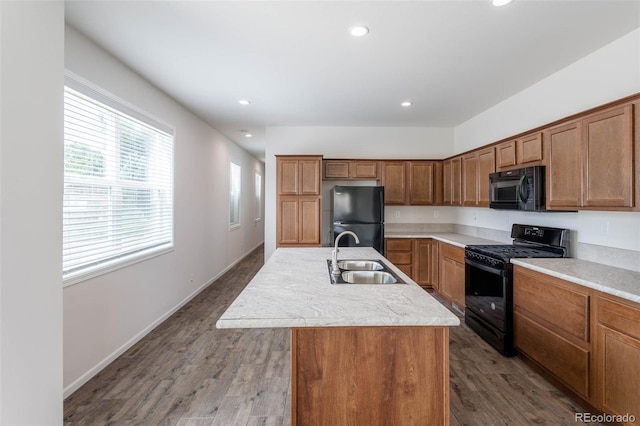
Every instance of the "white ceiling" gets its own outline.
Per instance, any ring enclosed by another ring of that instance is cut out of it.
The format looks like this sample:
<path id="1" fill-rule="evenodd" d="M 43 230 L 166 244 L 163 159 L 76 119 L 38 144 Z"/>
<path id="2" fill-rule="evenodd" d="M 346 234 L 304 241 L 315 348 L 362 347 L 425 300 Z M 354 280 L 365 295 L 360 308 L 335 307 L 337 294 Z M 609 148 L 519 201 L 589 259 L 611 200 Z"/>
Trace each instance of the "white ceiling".
<path id="1" fill-rule="evenodd" d="M 517 0 L 504 7 L 492 7 L 490 0 L 446 1 L 83 1 L 66 1 L 66 21 L 75 27 L 227 136 L 260 158 L 264 158 L 265 126 L 402 126 L 453 127 L 561 69 L 640 26 L 640 0 Z M 347 32 L 355 24 L 367 25 L 371 33 L 356 39 Z M 241 106 L 237 101 L 242 98 L 251 99 L 251 106 Z M 410 109 L 399 106 L 404 99 L 414 102 Z M 252 139 L 242 137 L 241 129 L 253 133 Z"/>

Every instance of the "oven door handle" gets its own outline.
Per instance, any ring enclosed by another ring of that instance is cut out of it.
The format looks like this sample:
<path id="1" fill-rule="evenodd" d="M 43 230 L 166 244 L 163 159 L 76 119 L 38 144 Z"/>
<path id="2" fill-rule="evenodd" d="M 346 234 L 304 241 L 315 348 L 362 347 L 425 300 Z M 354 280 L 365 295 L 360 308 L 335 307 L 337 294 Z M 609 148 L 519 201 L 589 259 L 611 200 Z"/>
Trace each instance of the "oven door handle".
<path id="1" fill-rule="evenodd" d="M 468 259 L 465 259 L 465 263 L 470 266 L 476 268 L 480 269 L 487 272 L 504 277 L 507 273 L 508 271 L 504 269 L 491 267 L 486 265 L 480 264 Z"/>

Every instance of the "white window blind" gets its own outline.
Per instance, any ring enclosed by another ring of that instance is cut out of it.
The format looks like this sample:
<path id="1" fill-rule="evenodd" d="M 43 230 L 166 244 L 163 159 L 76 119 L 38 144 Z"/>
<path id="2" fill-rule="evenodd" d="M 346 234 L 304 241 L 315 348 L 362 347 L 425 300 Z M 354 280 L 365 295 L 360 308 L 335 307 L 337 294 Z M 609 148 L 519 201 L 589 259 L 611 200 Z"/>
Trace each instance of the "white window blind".
<path id="1" fill-rule="evenodd" d="M 240 207 L 241 185 L 241 167 L 231 161 L 230 166 L 230 227 L 232 228 L 240 226 Z"/>
<path id="2" fill-rule="evenodd" d="M 112 267 L 139 257 L 172 247 L 173 241 L 173 130 L 130 107 L 70 78 L 66 78 L 64 100 L 64 189 L 63 212 L 63 278 L 68 279 Z"/>
<path id="3" fill-rule="evenodd" d="M 256 173 L 255 176 L 255 220 L 260 220 L 261 218 L 262 193 L 261 175 Z"/>

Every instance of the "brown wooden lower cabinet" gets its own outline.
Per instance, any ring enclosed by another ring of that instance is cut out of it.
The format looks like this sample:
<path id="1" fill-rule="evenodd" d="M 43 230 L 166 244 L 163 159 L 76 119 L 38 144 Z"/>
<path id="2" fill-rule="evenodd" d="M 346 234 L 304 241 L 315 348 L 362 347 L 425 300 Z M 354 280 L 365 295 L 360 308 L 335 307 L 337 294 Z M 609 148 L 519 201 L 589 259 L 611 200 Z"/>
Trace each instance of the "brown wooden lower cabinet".
<path id="1" fill-rule="evenodd" d="M 385 257 L 423 288 L 429 290 L 438 287 L 438 241 L 428 238 L 387 238 L 385 241 Z"/>
<path id="2" fill-rule="evenodd" d="M 438 292 L 451 302 L 453 306 L 463 311 L 465 307 L 465 275 L 464 248 L 441 242 L 439 244 L 439 271 Z"/>
<path id="3" fill-rule="evenodd" d="M 406 238 L 389 238 L 385 240 L 385 257 L 403 272 L 410 277 L 413 277 L 413 248 L 412 239 Z"/>
<path id="4" fill-rule="evenodd" d="M 291 396 L 292 426 L 334 425 L 449 425 L 449 331 L 447 327 L 407 327 L 347 327 L 293 328 L 291 336 Z"/>
<path id="5" fill-rule="evenodd" d="M 622 424 L 638 424 L 623 420 L 625 415 L 635 417 L 636 422 L 640 422 L 640 305 L 610 295 L 598 294 L 596 298 L 596 324 L 595 338 L 596 342 L 595 359 L 595 380 L 594 405 L 609 414 L 623 416 Z"/>
<path id="6" fill-rule="evenodd" d="M 438 241 L 426 238 L 413 239 L 413 280 L 424 288 L 431 289 L 438 289 L 439 272 L 438 263 Z"/>
<path id="7" fill-rule="evenodd" d="M 623 424 L 636 424 L 640 419 L 640 304 L 594 290 L 560 279 L 515 265 L 514 270 L 514 341 L 520 356 L 590 409 L 618 417 L 613 419 Z"/>
<path id="8" fill-rule="evenodd" d="M 548 275 L 515 266 L 514 271 L 514 343 L 517 350 L 545 368 L 557 379 L 585 400 L 590 398 L 590 386 L 589 375 L 591 348 L 589 329 L 590 290 L 582 286 L 564 281 Z"/>

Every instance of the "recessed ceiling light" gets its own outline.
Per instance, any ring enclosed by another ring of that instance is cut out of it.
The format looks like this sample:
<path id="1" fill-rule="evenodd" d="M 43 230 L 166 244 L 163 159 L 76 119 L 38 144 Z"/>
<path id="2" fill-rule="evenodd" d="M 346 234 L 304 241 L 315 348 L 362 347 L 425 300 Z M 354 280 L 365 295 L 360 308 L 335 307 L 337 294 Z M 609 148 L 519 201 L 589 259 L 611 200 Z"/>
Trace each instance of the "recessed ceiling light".
<path id="1" fill-rule="evenodd" d="M 495 6 L 503 6 L 512 2 L 514 0 L 492 0 L 492 4 Z"/>
<path id="2" fill-rule="evenodd" d="M 244 137 L 249 138 L 253 137 L 252 136 L 252 134 L 250 133 L 244 133 Z"/>
<path id="3" fill-rule="evenodd" d="M 367 34 L 368 34 L 369 30 L 367 27 L 363 26 L 355 26 L 350 29 L 350 33 L 352 36 L 359 37 L 363 36 Z"/>
<path id="4" fill-rule="evenodd" d="M 408 101 L 405 101 L 401 103 L 401 106 L 404 107 L 408 107 L 412 106 L 412 102 Z"/>
<path id="5" fill-rule="evenodd" d="M 242 99 L 237 102 L 242 105 L 247 105 L 251 104 L 250 100 Z"/>

